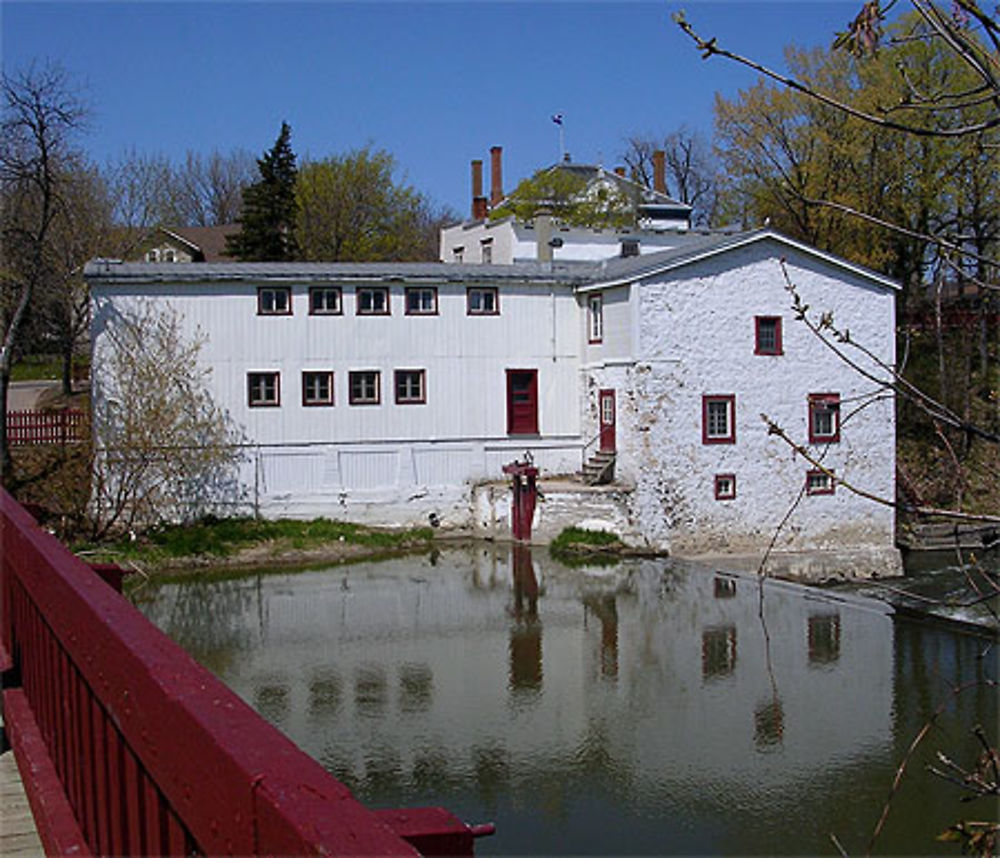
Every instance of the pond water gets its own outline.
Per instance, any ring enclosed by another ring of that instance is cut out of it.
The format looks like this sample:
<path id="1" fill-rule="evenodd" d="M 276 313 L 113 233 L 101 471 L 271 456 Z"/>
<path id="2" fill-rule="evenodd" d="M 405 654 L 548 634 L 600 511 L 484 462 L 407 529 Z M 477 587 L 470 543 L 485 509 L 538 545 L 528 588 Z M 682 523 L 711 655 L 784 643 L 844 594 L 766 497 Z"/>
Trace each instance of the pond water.
<path id="1" fill-rule="evenodd" d="M 958 854 L 957 846 L 935 842 L 935 836 L 957 819 L 995 819 L 996 803 L 960 803 L 961 791 L 923 769 L 938 749 L 965 766 L 979 753 L 969 728 L 981 723 L 996 743 L 997 704 L 995 651 L 985 639 L 894 617 L 882 603 L 853 593 L 819 591 L 668 560 L 634 560 L 609 568 L 566 568 L 537 548 L 533 556 L 508 546 L 472 545 L 423 555 L 316 571 L 196 579 L 145 587 L 134 599 L 151 619 L 372 807 L 442 805 L 470 823 L 496 822 L 497 836 L 477 841 L 477 854 L 836 854 L 832 833 L 852 856 L 865 854 L 895 773 L 912 739 L 940 705 L 944 710 L 908 765 L 874 850 L 876 854 Z"/>

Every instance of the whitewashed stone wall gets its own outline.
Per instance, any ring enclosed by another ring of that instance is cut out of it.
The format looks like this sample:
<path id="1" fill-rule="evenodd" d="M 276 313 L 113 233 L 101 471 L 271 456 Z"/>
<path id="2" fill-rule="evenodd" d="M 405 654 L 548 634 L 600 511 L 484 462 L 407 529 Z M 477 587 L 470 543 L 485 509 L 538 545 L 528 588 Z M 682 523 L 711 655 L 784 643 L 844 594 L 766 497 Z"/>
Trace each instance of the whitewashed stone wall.
<path id="1" fill-rule="evenodd" d="M 622 471 L 636 473 L 635 514 L 641 529 L 656 546 L 681 554 L 759 552 L 773 542 L 777 550 L 876 546 L 893 554 L 893 511 L 858 496 L 839 484 L 832 495 L 804 495 L 806 472 L 814 467 L 777 436 L 769 434 L 762 413 L 782 427 L 797 444 L 808 444 L 808 394 L 839 393 L 841 402 L 840 442 L 808 447 L 837 477 L 886 499 L 894 496 L 894 412 L 891 398 L 877 399 L 878 387 L 838 358 L 794 316 L 775 247 L 768 241 L 684 268 L 682 275 L 644 283 L 639 290 L 639 354 L 634 376 L 635 432 L 622 433 Z M 894 354 L 894 296 L 890 291 L 848 271 L 784 249 L 789 273 L 812 317 L 831 312 L 837 325 L 891 364 Z M 735 444 L 702 443 L 702 396 L 735 395 Z M 755 315 L 782 317 L 783 355 L 755 356 Z M 736 475 L 736 499 L 715 500 L 714 474 Z M 856 350 L 850 356 L 872 367 Z"/>

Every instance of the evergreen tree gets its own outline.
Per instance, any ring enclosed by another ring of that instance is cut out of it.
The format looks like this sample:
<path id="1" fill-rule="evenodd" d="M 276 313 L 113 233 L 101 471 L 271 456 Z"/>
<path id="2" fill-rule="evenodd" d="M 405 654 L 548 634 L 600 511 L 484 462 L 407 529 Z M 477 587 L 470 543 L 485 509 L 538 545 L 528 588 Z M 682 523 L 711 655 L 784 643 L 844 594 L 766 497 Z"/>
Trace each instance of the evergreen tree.
<path id="1" fill-rule="evenodd" d="M 227 253 L 242 261 L 291 261 L 297 256 L 295 226 L 297 207 L 295 189 L 297 176 L 296 159 L 290 145 L 290 126 L 284 121 L 274 146 L 257 161 L 261 179 L 243 191 L 243 204 L 240 231 L 227 239 Z"/>

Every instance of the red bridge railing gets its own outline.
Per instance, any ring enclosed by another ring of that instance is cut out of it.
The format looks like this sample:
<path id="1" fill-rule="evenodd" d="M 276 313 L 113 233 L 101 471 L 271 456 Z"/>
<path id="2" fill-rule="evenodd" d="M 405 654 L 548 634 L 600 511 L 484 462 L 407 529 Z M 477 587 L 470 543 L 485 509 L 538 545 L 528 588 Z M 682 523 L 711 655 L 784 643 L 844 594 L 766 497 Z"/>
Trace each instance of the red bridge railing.
<path id="1" fill-rule="evenodd" d="M 202 854 L 259 855 L 473 855 L 473 837 L 492 831 L 491 826 L 469 827 L 441 808 L 371 811 L 356 801 L 347 788 L 258 715 L 147 620 L 94 571 L 48 534 L 5 492 L 0 489 L 0 665 L 4 677 L 3 708 L 5 731 L 12 744 L 45 850 L 49 854 L 181 855 Z"/>
<path id="2" fill-rule="evenodd" d="M 8 442 L 12 445 L 36 445 L 63 444 L 80 441 L 84 433 L 84 413 L 76 409 L 62 409 L 53 411 L 30 410 L 6 412 Z"/>

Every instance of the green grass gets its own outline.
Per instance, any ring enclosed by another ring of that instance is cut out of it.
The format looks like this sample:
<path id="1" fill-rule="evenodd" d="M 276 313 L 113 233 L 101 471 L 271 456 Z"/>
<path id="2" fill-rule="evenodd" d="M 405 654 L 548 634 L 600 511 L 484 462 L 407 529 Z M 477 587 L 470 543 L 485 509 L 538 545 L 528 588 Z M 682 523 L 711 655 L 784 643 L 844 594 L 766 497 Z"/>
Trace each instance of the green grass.
<path id="1" fill-rule="evenodd" d="M 572 527 L 563 530 L 551 544 L 550 548 L 557 551 L 573 549 L 606 549 L 612 547 L 616 548 L 622 545 L 621 541 L 617 535 L 608 532 L 585 530 L 580 528 Z"/>
<path id="2" fill-rule="evenodd" d="M 612 566 L 621 561 L 620 551 L 624 546 L 617 535 L 600 531 L 593 531 L 572 527 L 563 530 L 550 545 L 549 550 L 551 555 L 565 565 L 572 567 L 587 566 Z"/>
<path id="3" fill-rule="evenodd" d="M 57 380 L 62 377 L 62 363 L 59 358 L 50 356 L 29 356 L 17 361 L 11 368 L 11 381 L 30 381 Z"/>
<path id="4" fill-rule="evenodd" d="M 340 542 L 368 547 L 377 550 L 391 551 L 432 541 L 434 532 L 429 528 L 419 528 L 402 531 L 377 530 L 350 523 L 321 519 L 309 521 L 242 518 L 219 519 L 210 518 L 190 524 L 165 526 L 149 531 L 135 540 L 123 540 L 97 547 L 97 552 L 153 564 L 188 557 L 226 558 L 243 550 L 263 545 L 270 545 L 276 553 L 288 549 L 306 550 Z"/>

